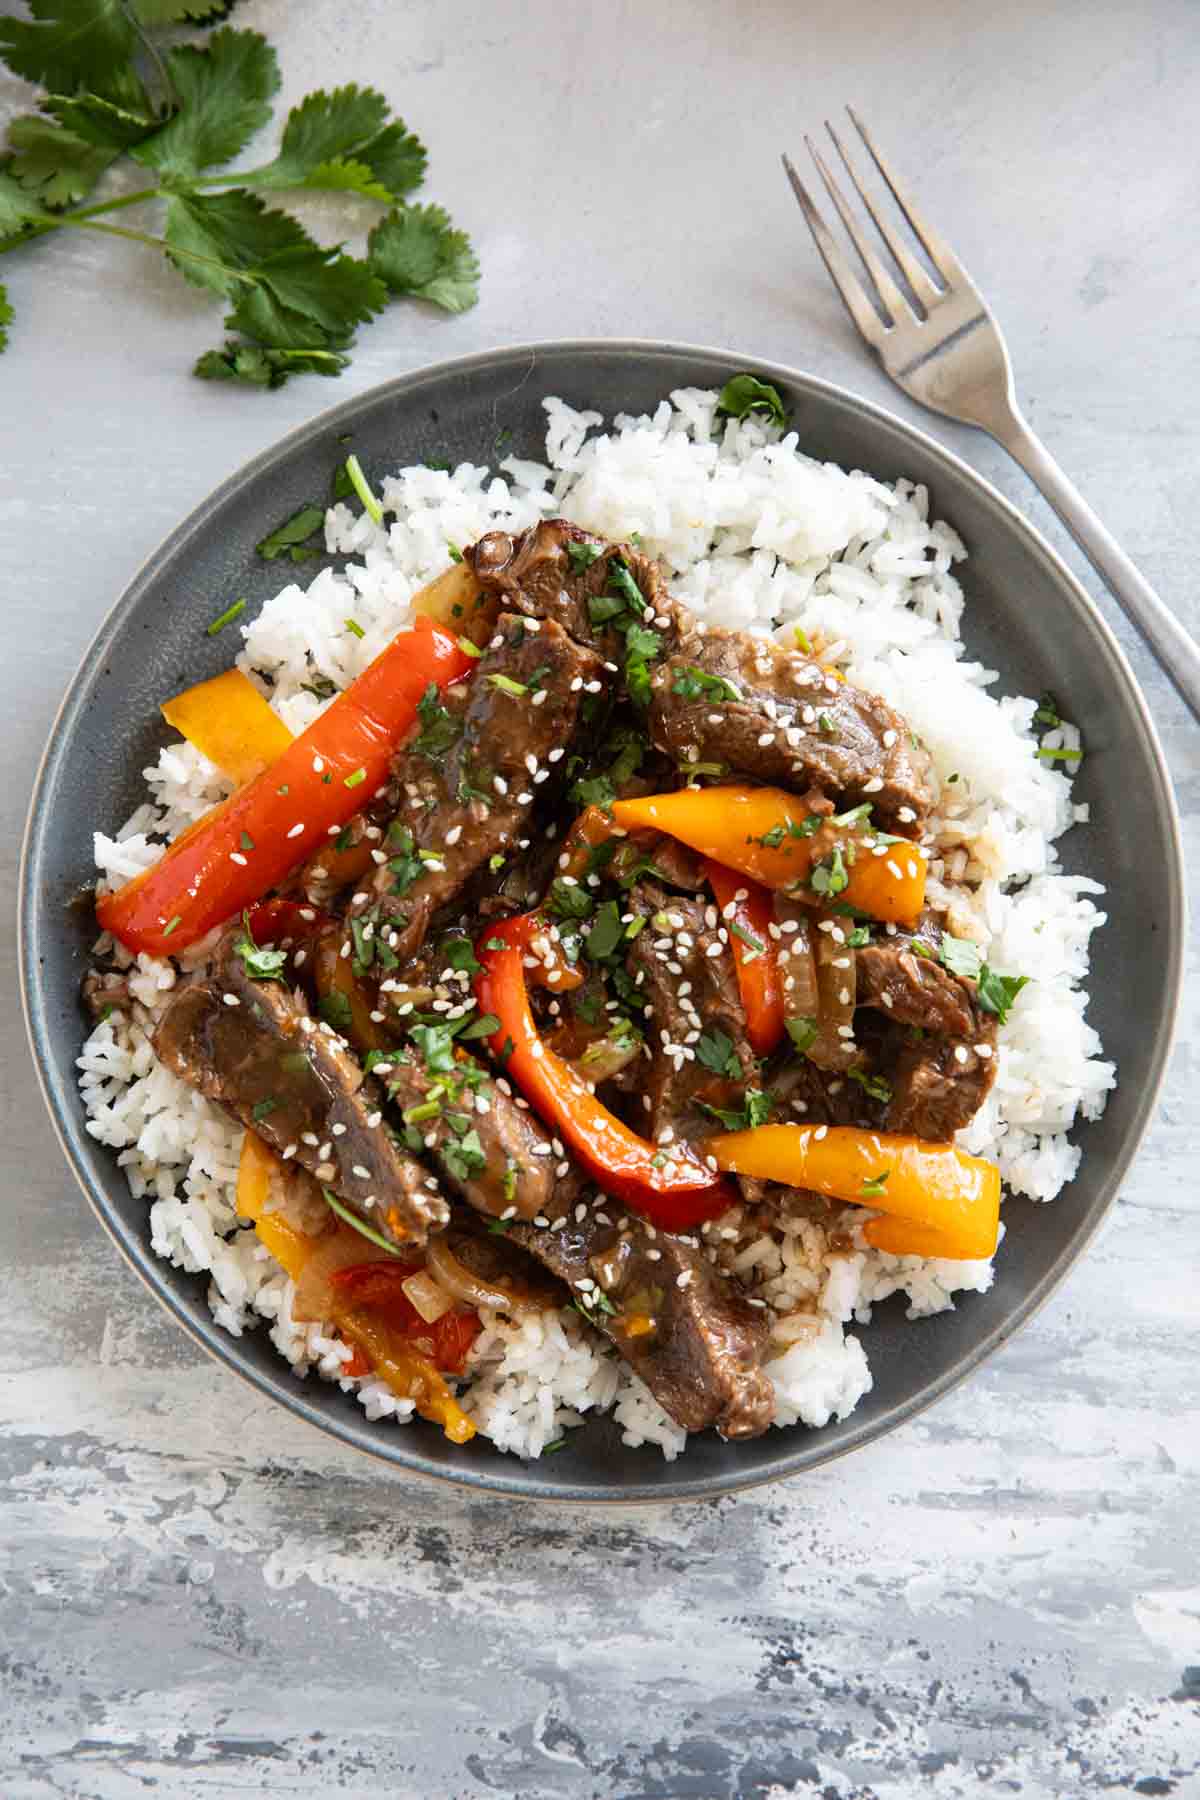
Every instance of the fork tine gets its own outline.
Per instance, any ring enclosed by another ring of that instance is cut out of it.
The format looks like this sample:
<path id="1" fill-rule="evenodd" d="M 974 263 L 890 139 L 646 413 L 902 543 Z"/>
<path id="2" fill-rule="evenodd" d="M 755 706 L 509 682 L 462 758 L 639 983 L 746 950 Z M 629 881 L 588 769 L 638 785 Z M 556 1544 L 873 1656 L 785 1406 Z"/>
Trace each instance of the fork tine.
<path id="1" fill-rule="evenodd" d="M 826 129 L 853 184 L 865 209 L 871 218 L 880 236 L 914 294 L 927 310 L 941 297 L 941 292 L 905 246 L 896 233 L 888 228 L 876 207 L 869 191 L 864 185 L 849 157 L 842 141 L 831 122 L 826 121 Z"/>
<path id="2" fill-rule="evenodd" d="M 948 284 L 970 280 L 951 247 L 938 231 L 926 221 L 916 206 L 908 189 L 882 154 L 865 125 L 853 107 L 848 105 L 846 109 L 864 144 L 914 233 L 922 244 L 938 272 Z"/>
<path id="3" fill-rule="evenodd" d="M 817 247 L 852 319 L 867 342 L 877 348 L 881 346 L 886 328 L 824 222 L 788 155 L 782 155 L 783 165 Z"/>
<path id="4" fill-rule="evenodd" d="M 863 235 L 835 179 L 812 140 L 806 136 L 805 143 L 846 230 L 851 238 L 859 255 L 879 294 L 888 323 L 894 325 L 906 317 L 916 317 L 894 281 Z"/>

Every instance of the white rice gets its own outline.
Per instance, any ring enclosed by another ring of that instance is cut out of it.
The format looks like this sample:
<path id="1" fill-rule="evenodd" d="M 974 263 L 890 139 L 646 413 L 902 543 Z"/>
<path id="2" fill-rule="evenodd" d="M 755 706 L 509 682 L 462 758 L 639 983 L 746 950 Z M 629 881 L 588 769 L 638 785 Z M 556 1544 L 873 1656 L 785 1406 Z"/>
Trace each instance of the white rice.
<path id="1" fill-rule="evenodd" d="M 714 392 L 678 390 L 651 417 L 604 419 L 547 399 L 546 464 L 504 458 L 498 472 L 464 463 L 452 472 L 408 467 L 382 483 L 386 528 L 340 504 L 326 515 L 326 547 L 347 559 L 340 569 L 285 586 L 241 632 L 240 664 L 295 733 L 308 726 L 324 704 L 304 687 L 321 675 L 344 687 L 409 619 L 411 595 L 447 565 L 447 547 L 560 513 L 613 540 L 635 535 L 667 568 L 672 592 L 708 621 L 775 633 L 791 646 L 794 624 L 820 639 L 850 679 L 887 697 L 928 744 L 942 788 L 931 891 L 950 879 L 953 927 L 983 944 L 993 967 L 1030 977 L 1000 1034 L 994 1091 L 959 1140 L 968 1151 L 998 1161 L 1008 1190 L 1050 1201 L 1074 1175 L 1082 1152 L 1066 1136 L 1075 1123 L 1100 1115 L 1115 1074 L 1085 1016 L 1090 934 L 1103 923 L 1099 883 L 1060 872 L 1056 842 L 1087 813 L 1072 802 L 1069 776 L 1034 756 L 1033 699 L 994 696 L 995 673 L 968 659 L 960 636 L 965 594 L 953 571 L 966 550 L 950 526 L 929 519 L 927 490 L 901 480 L 894 487 L 810 458 L 797 439 L 753 418 L 742 425 L 717 419 Z M 339 1377 L 349 1351 L 329 1328 L 292 1320 L 292 1283 L 235 1213 L 235 1180 L 242 1130 L 154 1060 L 147 1034 L 177 975 L 175 964 L 141 955 L 127 972 L 136 1004 L 95 1026 L 78 1061 L 90 1132 L 115 1150 L 134 1194 L 148 1198 L 155 1252 L 185 1270 L 208 1274 L 212 1313 L 235 1336 L 262 1318 L 296 1375 L 340 1379 L 374 1419 L 408 1420 L 414 1410 L 377 1380 Z M 912 1319 L 953 1306 L 952 1294 L 989 1288 L 993 1266 L 831 1249 L 827 1229 L 805 1219 L 754 1232 L 733 1215 L 722 1256 L 775 1311 L 780 1350 L 768 1366 L 778 1394 L 777 1426 L 844 1419 L 872 1385 L 864 1345 L 846 1326 L 869 1321 L 873 1304 L 901 1291 Z M 550 1312 L 518 1323 L 486 1314 L 463 1404 L 500 1449 L 534 1457 L 590 1412 L 611 1408 L 625 1440 L 678 1456 L 686 1439 L 645 1388 L 573 1313 Z M 94 836 L 100 888 L 118 885 L 160 856 L 166 839 L 213 805 L 228 783 L 185 743 L 166 749 L 145 773 L 149 798 L 113 837 Z M 1069 725 L 1048 742 L 1075 748 L 1079 735 Z"/>

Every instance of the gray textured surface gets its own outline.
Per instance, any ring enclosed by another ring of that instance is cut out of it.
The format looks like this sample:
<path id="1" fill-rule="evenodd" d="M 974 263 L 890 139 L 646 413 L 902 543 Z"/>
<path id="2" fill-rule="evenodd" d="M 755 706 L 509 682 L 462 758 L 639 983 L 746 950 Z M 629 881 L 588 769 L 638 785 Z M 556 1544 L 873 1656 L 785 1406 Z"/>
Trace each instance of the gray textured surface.
<path id="1" fill-rule="evenodd" d="M 389 1478 L 269 1408 L 171 1329 L 107 1245 L 63 1168 L 26 1063 L 5 941 L 4 1207 L 0 1216 L 0 1295 L 9 1325 L 0 1366 L 0 1790 L 7 1800 L 141 1795 L 594 1796 L 899 1795 L 1197 1793 L 1200 1752 L 1196 1489 L 1194 993 L 1157 1124 L 1103 1238 L 1039 1319 L 962 1391 L 888 1441 L 802 1482 L 703 1508 L 590 1515 L 467 1501 Z M 24 797 L 57 698 L 97 620 L 147 549 L 234 464 L 340 393 L 440 355 L 523 337 L 638 332 L 728 343 L 802 364 L 904 410 L 852 341 L 772 159 L 845 90 L 893 148 L 1001 313 L 1033 422 L 1168 600 L 1200 626 L 1194 578 L 1197 202 L 1188 128 L 1200 72 L 1193 10 L 1181 1 L 1047 9 L 1017 0 L 981 19 L 974 5 L 914 0 L 892 24 L 867 0 L 845 0 L 819 25 L 790 5 L 451 6 L 249 0 L 242 13 L 282 44 L 287 89 L 374 76 L 432 143 L 434 190 L 476 235 L 486 271 L 482 306 L 453 324 L 394 312 L 370 331 L 342 385 L 296 384 L 275 398 L 215 391 L 186 380 L 187 359 L 215 337 L 216 313 L 128 247 L 73 241 L 3 267 L 20 320 L 0 373 L 0 552 L 6 574 L 3 712 L 7 758 L 0 878 L 10 893 Z M 1198 735 L 1137 645 L 1130 650 L 1159 720 L 1196 854 Z M 981 439 L 945 433 L 1061 543 L 1018 473 Z"/>

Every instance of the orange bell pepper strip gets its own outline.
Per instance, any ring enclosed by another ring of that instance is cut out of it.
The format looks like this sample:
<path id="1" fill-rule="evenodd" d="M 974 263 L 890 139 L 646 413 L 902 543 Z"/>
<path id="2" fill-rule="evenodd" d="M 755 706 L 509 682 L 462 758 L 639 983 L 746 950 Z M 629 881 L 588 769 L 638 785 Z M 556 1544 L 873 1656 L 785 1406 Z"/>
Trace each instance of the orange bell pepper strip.
<path id="1" fill-rule="evenodd" d="M 369 1358 L 369 1365 L 400 1397 L 413 1399 L 421 1415 L 439 1424 L 452 1442 L 465 1443 L 475 1435 L 475 1426 L 459 1405 L 434 1363 L 406 1341 L 405 1331 L 388 1318 L 376 1317 L 369 1308 L 369 1293 L 362 1302 L 355 1299 L 352 1289 L 340 1296 L 331 1280 L 330 1320 L 355 1349 L 355 1358 L 343 1367 L 345 1373 L 366 1373 L 360 1362 Z M 313 1253 L 330 1242 L 329 1235 L 310 1236 L 291 1223 L 281 1210 L 268 1210 L 272 1172 L 282 1167 L 281 1161 L 255 1133 L 246 1131 L 239 1166 L 236 1203 L 239 1214 L 253 1222 L 257 1236 L 295 1282 Z M 358 1237 L 352 1227 L 340 1222 L 336 1230 L 350 1238 Z M 405 1274 L 412 1273 L 412 1265 L 405 1265 Z"/>
<path id="2" fill-rule="evenodd" d="M 159 706 L 164 719 L 221 771 L 242 786 L 276 761 L 293 741 L 293 734 L 241 669 L 232 668 L 213 678 L 190 688 Z"/>
<path id="3" fill-rule="evenodd" d="M 776 944 L 769 931 L 774 919 L 770 891 L 748 877 L 742 877 L 710 858 L 705 860 L 704 871 L 729 934 L 739 989 L 746 1018 L 747 1037 L 754 1051 L 761 1056 L 769 1054 L 783 1037 L 785 1028 L 783 987 Z"/>
<path id="4" fill-rule="evenodd" d="M 470 674 L 475 665 L 452 636 L 421 618 L 412 630 L 401 632 L 352 685 L 268 768 L 170 846 L 157 864 L 96 904 L 97 920 L 130 950 L 163 955 L 181 951 L 221 921 L 255 903 L 351 818 L 386 778 L 392 753 L 416 719 L 418 703 L 430 685 L 441 688 Z"/>
<path id="5" fill-rule="evenodd" d="M 934 1143 L 904 1134 L 876 1133 L 855 1128 L 780 1124 L 729 1134 L 710 1140 L 707 1146 L 721 1169 L 811 1190 L 885 1214 L 864 1224 L 863 1235 L 873 1246 L 899 1254 L 916 1254 L 970 1260 L 991 1257 L 997 1245 L 1001 1183 L 998 1167 L 946 1143 Z"/>
<path id="6" fill-rule="evenodd" d="M 665 1230 L 685 1230 L 725 1211 L 735 1198 L 730 1186 L 685 1145 L 673 1143 L 669 1152 L 641 1138 L 599 1102 L 579 1073 L 547 1046 L 539 1034 L 530 1007 L 523 958 L 531 942 L 546 926 L 534 915 L 524 915 L 489 925 L 476 943 L 476 955 L 483 967 L 474 980 L 480 1013 L 499 1020 L 488 1046 L 509 1077 L 602 1189 Z"/>
<path id="7" fill-rule="evenodd" d="M 825 820 L 806 813 L 798 797 L 778 788 L 731 785 L 690 789 L 613 803 L 614 822 L 629 830 L 654 828 L 673 836 L 704 855 L 771 888 L 787 890 L 826 906 L 836 900 L 882 921 L 915 923 L 924 905 L 927 859 L 921 846 L 871 829 L 862 808 Z"/>

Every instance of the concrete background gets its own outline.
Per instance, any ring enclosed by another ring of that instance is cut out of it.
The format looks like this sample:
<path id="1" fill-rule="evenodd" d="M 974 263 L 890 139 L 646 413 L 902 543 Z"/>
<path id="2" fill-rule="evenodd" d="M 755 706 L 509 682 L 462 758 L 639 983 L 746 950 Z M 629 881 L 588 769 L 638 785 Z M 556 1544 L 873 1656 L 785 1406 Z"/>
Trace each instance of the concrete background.
<path id="1" fill-rule="evenodd" d="M 3 941 L 0 1270 L 0 1788 L 6 1800 L 242 1795 L 748 1800 L 747 1796 L 1188 1795 L 1200 1792 L 1197 1510 L 1195 984 L 1159 1116 L 1106 1233 L 1038 1320 L 965 1387 L 906 1430 L 815 1477 L 699 1508 L 595 1514 L 458 1499 L 355 1460 L 256 1397 L 171 1328 L 107 1244 L 61 1160 L 27 1065 L 9 930 Z M 191 382 L 189 361 L 219 336 L 218 310 L 138 248 L 76 233 L 2 263 L 18 318 L 0 370 L 0 566 L 4 572 L 0 885 L 10 896 L 31 776 L 59 696 L 98 620 L 144 555 L 230 468 L 336 398 L 439 357 L 522 338 L 615 334 L 679 337 L 797 363 L 915 417 L 859 347 L 809 242 L 776 160 L 845 98 L 859 104 L 985 289 L 1007 330 L 1030 419 L 1164 595 L 1194 628 L 1200 248 L 1194 131 L 1200 62 L 1196 9 L 1184 0 L 800 5 L 781 0 L 486 4 L 481 0 L 245 0 L 237 22 L 265 29 L 281 51 L 287 100 L 318 84 L 375 80 L 431 147 L 429 191 L 473 234 L 485 270 L 481 305 L 455 322 L 397 307 L 367 331 L 342 382 L 298 381 L 274 397 Z M 1103 596 L 1156 712 L 1195 852 L 1200 799 L 1197 727 Z M 1002 453 L 969 432 L 933 424 L 1063 546 L 1063 533 Z M 21 84 L 0 79 L 0 109 L 29 104 Z"/>

